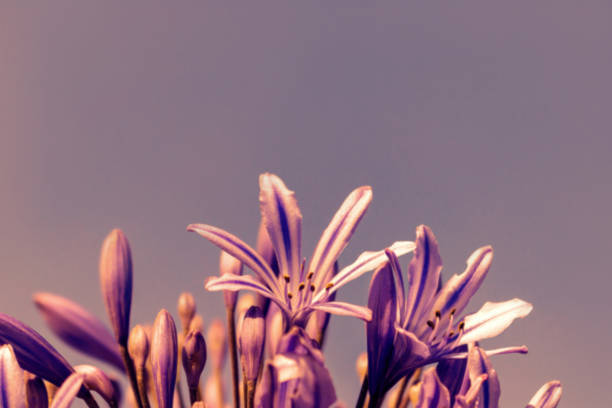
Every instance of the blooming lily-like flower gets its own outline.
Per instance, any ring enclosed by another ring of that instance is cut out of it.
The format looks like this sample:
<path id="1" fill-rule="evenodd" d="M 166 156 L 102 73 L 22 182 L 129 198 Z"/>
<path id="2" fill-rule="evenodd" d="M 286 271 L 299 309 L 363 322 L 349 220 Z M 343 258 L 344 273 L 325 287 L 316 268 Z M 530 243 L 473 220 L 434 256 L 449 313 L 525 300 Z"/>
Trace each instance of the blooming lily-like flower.
<path id="1" fill-rule="evenodd" d="M 168 408 L 172 407 L 176 378 L 178 352 L 177 345 L 177 336 L 175 324 L 171 316 L 167 311 L 162 309 L 158 314 L 154 323 L 150 349 L 150 356 L 152 368 L 153 381 L 155 386 L 158 404 L 160 408 Z"/>
<path id="2" fill-rule="evenodd" d="M 408 270 L 409 288 L 405 293 L 401 269 L 394 251 L 386 251 L 390 261 L 375 273 L 370 288 L 368 306 L 372 309 L 373 319 L 367 326 L 369 388 L 371 400 L 382 402 L 382 397 L 396 382 L 416 368 L 437 361 L 447 356 L 466 354 L 459 346 L 498 335 L 510 325 L 514 319 L 526 316 L 533 309 L 530 304 L 519 299 L 499 303 L 487 302 L 477 313 L 461 318 L 457 318 L 481 284 L 489 269 L 493 255 L 491 247 L 483 247 L 477 250 L 468 258 L 466 272 L 452 277 L 442 286 L 440 273 L 442 266 L 435 237 L 428 227 L 420 225 L 417 229 L 416 250 Z M 525 346 L 498 350 L 493 353 L 526 352 Z"/>
<path id="3" fill-rule="evenodd" d="M 226 275 L 209 279 L 206 284 L 207 290 L 252 290 L 268 298 L 279 306 L 290 326 L 294 324 L 304 327 L 311 313 L 316 310 L 343 315 L 350 315 L 369 320 L 371 315 L 367 308 L 330 300 L 330 296 L 341 286 L 378 266 L 386 260 L 384 251 L 362 253 L 356 261 L 333 276 L 333 264 L 347 244 L 355 229 L 368 207 L 372 197 L 371 188 L 366 186 L 358 188 L 347 197 L 323 233 L 306 268 L 301 257 L 301 227 L 302 217 L 293 192 L 288 189 L 279 177 L 267 173 L 260 176 L 260 207 L 263 221 L 274 250 L 279 272 L 278 276 L 260 254 L 238 238 L 228 232 L 212 226 L 200 224 L 189 225 L 187 229 L 196 232 L 239 260 L 256 274 L 258 279 L 247 275 L 240 276 Z M 389 247 L 399 255 L 405 254 L 415 248 L 411 242 L 398 242 Z"/>
<path id="4" fill-rule="evenodd" d="M 293 327 L 281 340 L 279 344 L 278 353 L 265 364 L 261 380 L 258 384 L 255 396 L 255 407 L 260 408 L 318 407 L 330 407 L 337 400 L 331 377 L 324 365 L 323 355 L 318 348 L 317 343 L 310 339 L 304 330 L 298 327 Z"/>
<path id="5" fill-rule="evenodd" d="M 116 340 L 104 324 L 92 314 L 76 303 L 63 297 L 49 293 L 36 293 L 34 297 L 34 302 L 50 329 L 59 337 L 67 343 L 78 350 L 108 363 L 123 372 L 125 369 Z"/>
<path id="6" fill-rule="evenodd" d="M 18 363 L 11 345 L 7 344 L 0 347 L 0 407 L 13 408 L 25 408 L 26 404 L 24 373 Z"/>

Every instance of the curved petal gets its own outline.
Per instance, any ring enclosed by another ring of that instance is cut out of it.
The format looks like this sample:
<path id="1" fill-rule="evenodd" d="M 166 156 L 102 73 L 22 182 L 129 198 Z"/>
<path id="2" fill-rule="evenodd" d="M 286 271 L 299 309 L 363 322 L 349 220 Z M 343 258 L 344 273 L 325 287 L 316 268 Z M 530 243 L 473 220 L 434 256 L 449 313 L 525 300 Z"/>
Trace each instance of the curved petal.
<path id="1" fill-rule="evenodd" d="M 372 320 L 366 324 L 369 390 L 370 395 L 379 396 L 384 392 L 385 387 L 384 380 L 392 360 L 396 318 L 397 312 L 396 293 L 392 269 L 388 262 L 374 273 L 369 289 L 368 306 L 372 312 Z"/>
<path id="2" fill-rule="evenodd" d="M 65 342 L 82 352 L 112 365 L 122 372 L 125 370 L 117 342 L 105 325 L 93 315 L 76 303 L 66 298 L 49 293 L 36 293 L 34 297 L 34 302 L 50 329 Z"/>
<path id="3" fill-rule="evenodd" d="M 24 372 L 21 368 L 18 363 L 11 345 L 7 344 L 0 347 L 0 406 L 4 408 L 26 408 L 26 402 L 24 376 Z"/>
<path id="4" fill-rule="evenodd" d="M 212 226 L 201 224 L 192 224 L 187 227 L 188 231 L 195 232 L 205 238 L 220 248 L 241 261 L 253 271 L 269 288 L 274 293 L 280 297 L 280 290 L 277 283 L 275 275 L 263 258 L 253 249 L 237 237 L 221 229 Z"/>
<path id="5" fill-rule="evenodd" d="M 49 403 L 47 392 L 43 380 L 39 377 L 31 373 L 27 373 L 26 376 L 25 388 L 26 390 L 26 398 L 27 402 L 26 406 L 29 408 L 48 408 L 48 401 Z"/>
<path id="6" fill-rule="evenodd" d="M 352 316 L 357 317 L 365 321 L 370 321 L 372 317 L 372 313 L 368 308 L 343 302 L 334 301 L 332 302 L 327 302 L 311 305 L 312 309 L 318 310 L 333 314 L 347 316 Z"/>
<path id="7" fill-rule="evenodd" d="M 478 384 L 478 395 L 477 399 L 479 400 L 478 406 L 485 408 L 497 408 L 499 404 L 500 392 L 500 385 L 498 377 L 492 365 L 485 352 L 478 347 L 472 347 L 469 352 L 467 364 L 467 372 L 472 385 Z M 483 374 L 487 375 L 486 379 L 480 383 L 479 379 L 481 379 Z M 468 393 L 474 390 L 470 389 Z"/>
<path id="8" fill-rule="evenodd" d="M 450 406 L 450 397 L 449 392 L 441 382 L 436 373 L 435 368 L 432 367 L 424 372 L 420 386 L 419 397 L 417 404 L 415 404 L 415 408 L 446 408 Z"/>
<path id="9" fill-rule="evenodd" d="M 7 315 L 0 313 L 0 343 L 6 343 L 11 344 L 20 366 L 25 370 L 37 375 L 59 387 L 69 375 L 72 374 L 73 370 L 69 363 L 42 336 L 31 328 L 17 320 Z"/>
<path id="10" fill-rule="evenodd" d="M 372 199 L 372 189 L 368 186 L 363 186 L 352 191 L 342 204 L 322 234 L 320 239 L 313 253 L 309 266 L 307 270 L 315 272 L 315 275 L 313 283 L 318 287 L 329 280 L 329 272 L 337 258 L 347 245 L 358 224 L 364 215 Z"/>
<path id="11" fill-rule="evenodd" d="M 476 342 L 483 339 L 497 336 L 505 330 L 515 319 L 527 316 L 533 308 L 531 304 L 520 299 L 516 298 L 511 300 L 503 302 L 486 302 L 479 311 L 464 318 L 465 328 L 459 344 L 466 344 Z"/>
<path id="12" fill-rule="evenodd" d="M 409 288 L 407 296 L 407 308 L 406 317 L 402 324 L 407 330 L 415 332 L 422 326 L 421 321 L 422 315 L 429 312 L 428 308 L 437 290 L 440 278 L 440 272 L 442 268 L 442 261 L 438 251 L 438 245 L 435 237 L 430 228 L 424 225 L 417 226 L 416 237 L 416 247 L 414 256 L 409 265 Z"/>
<path id="13" fill-rule="evenodd" d="M 313 304 L 327 298 L 345 284 L 376 268 L 388 260 L 385 250 L 375 252 L 369 251 L 364 252 L 351 264 L 344 268 L 333 277 L 326 286 L 319 291 L 313 299 Z M 414 243 L 409 241 L 397 241 L 387 249 L 392 250 L 397 256 L 401 256 L 415 249 Z"/>
<path id="14" fill-rule="evenodd" d="M 266 172 L 259 177 L 260 193 L 259 197 L 261 214 L 275 251 L 281 275 L 289 275 L 290 292 L 296 293 L 296 289 L 301 280 L 300 274 L 301 254 L 301 225 L 302 217 L 293 191 L 289 190 L 278 176 Z"/>
<path id="15" fill-rule="evenodd" d="M 50 408 L 66 408 L 70 407 L 73 401 L 77 395 L 84 381 L 84 374 L 74 373 L 68 377 L 58 389 L 51 403 Z"/>
<path id="16" fill-rule="evenodd" d="M 117 407 L 119 403 L 119 396 L 116 389 L 108 376 L 101 370 L 95 366 L 87 365 L 79 365 L 74 367 L 76 372 L 83 375 L 83 384 L 90 390 L 95 391 L 112 407 Z"/>
<path id="17" fill-rule="evenodd" d="M 550 381 L 542 386 L 534 395 L 527 406 L 527 408 L 556 408 L 559 402 L 561 397 L 562 391 L 561 383 L 558 381 Z"/>

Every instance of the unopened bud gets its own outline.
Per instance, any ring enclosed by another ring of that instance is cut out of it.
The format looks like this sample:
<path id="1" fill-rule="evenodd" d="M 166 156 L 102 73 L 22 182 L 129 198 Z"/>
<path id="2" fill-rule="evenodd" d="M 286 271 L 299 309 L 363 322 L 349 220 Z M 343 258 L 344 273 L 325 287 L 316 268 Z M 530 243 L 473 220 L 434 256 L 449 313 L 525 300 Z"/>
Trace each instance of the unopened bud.
<path id="1" fill-rule="evenodd" d="M 145 366 L 149 352 L 149 340 L 145 329 L 140 325 L 136 325 L 131 331 L 129 336 L 128 345 L 128 352 L 130 356 L 134 362 L 136 368 L 141 369 Z"/>
<path id="2" fill-rule="evenodd" d="M 194 331 L 198 331 L 202 333 L 204 333 L 204 322 L 202 316 L 198 314 L 196 314 L 191 320 L 188 332 Z"/>
<path id="3" fill-rule="evenodd" d="M 265 338 L 265 322 L 262 310 L 256 306 L 252 306 L 247 311 L 242 322 L 240 331 L 239 344 L 241 356 L 241 362 L 244 374 L 247 381 L 252 381 L 256 380 L 263 354 Z"/>
<path id="4" fill-rule="evenodd" d="M 356 361 L 356 371 L 358 376 L 361 381 L 367 373 L 368 366 L 368 362 L 367 353 L 363 351 L 358 357 Z"/>
<path id="5" fill-rule="evenodd" d="M 185 337 L 182 353 L 182 361 L 186 376 L 188 385 L 191 389 L 198 386 L 200 377 L 205 365 L 207 356 L 206 347 L 206 343 L 202 334 L 197 331 L 192 331 Z"/>
<path id="6" fill-rule="evenodd" d="M 227 342 L 225 330 L 223 323 L 219 320 L 215 318 L 212 322 L 208 330 L 207 337 L 208 352 L 214 368 L 220 371 L 224 365 L 227 351 Z"/>
<path id="7" fill-rule="evenodd" d="M 196 306 L 194 298 L 192 294 L 188 292 L 184 292 L 179 296 L 178 303 L 178 312 L 181 322 L 182 327 L 184 332 L 188 331 L 191 321 L 195 314 L 196 310 Z"/>

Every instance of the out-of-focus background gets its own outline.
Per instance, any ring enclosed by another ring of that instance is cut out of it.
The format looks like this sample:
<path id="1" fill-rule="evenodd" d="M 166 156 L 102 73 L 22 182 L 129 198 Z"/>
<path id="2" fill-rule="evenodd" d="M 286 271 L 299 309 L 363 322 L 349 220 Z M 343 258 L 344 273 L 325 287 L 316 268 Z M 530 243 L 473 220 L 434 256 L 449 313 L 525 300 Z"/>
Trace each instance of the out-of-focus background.
<path id="1" fill-rule="evenodd" d="M 609 385 L 610 343 L 612 220 L 612 80 L 612 2 L 532 1 L 506 2 L 388 2 L 260 2 L 231 6 L 223 2 L 3 2 L 0 8 L 0 309 L 37 328 L 76 364 L 88 360 L 65 347 L 45 328 L 30 299 L 33 292 L 44 290 L 70 297 L 107 321 L 100 294 L 97 266 L 101 241 L 113 227 L 122 227 L 131 242 L 136 270 L 132 322 L 151 322 L 160 308 L 168 308 L 175 316 L 178 293 L 192 290 L 207 322 L 223 313 L 221 295 L 203 291 L 204 278 L 217 273 L 218 250 L 185 228 L 192 221 L 218 225 L 254 244 L 259 220 L 257 176 L 265 170 L 279 174 L 297 195 L 303 215 L 304 253 L 309 254 L 338 205 L 355 186 L 373 185 L 374 201 L 340 262 L 347 265 L 363 250 L 382 248 L 396 240 L 413 239 L 415 226 L 426 222 L 437 235 L 445 265 L 444 276 L 462 271 L 471 251 L 484 244 L 494 245 L 495 259 L 488 278 L 468 310 L 474 311 L 485 301 L 520 297 L 534 303 L 535 311 L 485 347 L 528 344 L 529 355 L 493 358 L 502 383 L 502 406 L 522 406 L 545 381 L 559 378 L 565 387 L 561 406 L 609 406 L 612 402 Z M 355 319 L 333 317 L 326 355 L 339 395 L 349 406 L 354 404 L 359 385 L 354 369 L 356 356 L 365 348 L 364 325 Z M 369 275 L 342 289 L 338 299 L 365 304 Z"/>

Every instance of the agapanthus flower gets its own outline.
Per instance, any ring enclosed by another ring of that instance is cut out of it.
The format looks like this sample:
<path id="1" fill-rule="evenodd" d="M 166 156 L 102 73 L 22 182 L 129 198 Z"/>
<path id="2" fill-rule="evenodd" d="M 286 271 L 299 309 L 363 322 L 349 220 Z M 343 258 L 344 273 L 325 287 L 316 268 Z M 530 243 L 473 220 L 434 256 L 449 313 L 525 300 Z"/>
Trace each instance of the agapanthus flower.
<path id="1" fill-rule="evenodd" d="M 320 407 L 328 407 L 335 403 L 337 399 L 332 380 L 328 370 L 324 364 L 323 356 L 316 342 L 310 339 L 304 330 L 298 327 L 293 327 L 280 341 L 277 354 L 267 361 L 263 370 L 261 380 L 258 384 L 255 396 L 255 407 L 260 408 Z"/>
<path id="2" fill-rule="evenodd" d="M 267 173 L 260 176 L 260 206 L 263 222 L 273 247 L 278 268 L 278 275 L 259 253 L 235 236 L 219 228 L 202 224 L 190 224 L 187 230 L 196 232 L 239 260 L 253 271 L 257 277 L 228 275 L 211 278 L 206 283 L 207 290 L 249 290 L 259 293 L 277 304 L 290 325 L 305 326 L 311 313 L 316 310 L 343 315 L 350 315 L 369 320 L 371 316 L 368 308 L 330 300 L 330 296 L 341 286 L 378 266 L 386 259 L 384 251 L 362 253 L 354 263 L 346 267 L 333 276 L 333 265 L 349 240 L 368 207 L 372 197 L 371 188 L 366 186 L 357 188 L 345 200 L 323 233 L 307 266 L 301 256 L 301 227 L 302 217 L 293 192 L 288 189 L 279 177 Z M 405 254 L 415 248 L 411 242 L 398 242 L 389 247 L 399 255 Z"/>
<path id="3" fill-rule="evenodd" d="M 459 346 L 498 335 L 510 325 L 514 319 L 526 316 L 533 309 L 530 304 L 519 299 L 498 303 L 488 302 L 476 313 L 463 318 L 459 317 L 469 300 L 479 287 L 488 271 L 493 257 L 492 248 L 487 246 L 477 250 L 468 258 L 466 271 L 459 275 L 454 275 L 442 286 L 440 273 L 442 266 L 435 237 L 427 226 L 419 226 L 417 230 L 415 255 L 409 265 L 408 276 L 409 288 L 405 293 L 402 274 L 396 254 L 392 251 L 386 251 L 390 261 L 375 273 L 370 288 L 368 306 L 372 309 L 373 319 L 367 326 L 369 391 L 373 401 L 381 401 L 383 396 L 396 382 L 416 368 L 453 355 L 466 354 Z M 497 352 L 526 352 L 526 347 L 502 349 Z"/>

